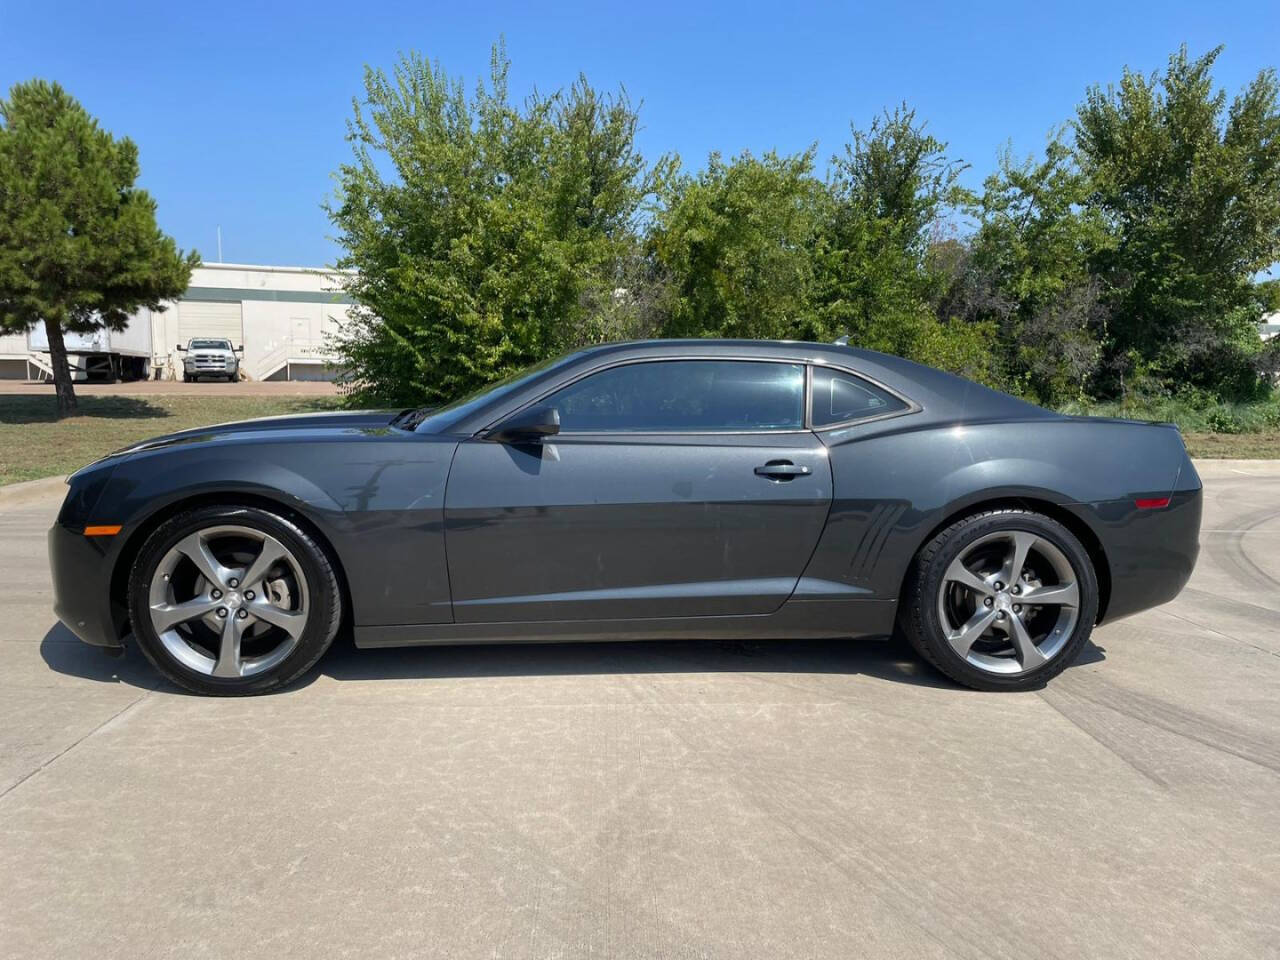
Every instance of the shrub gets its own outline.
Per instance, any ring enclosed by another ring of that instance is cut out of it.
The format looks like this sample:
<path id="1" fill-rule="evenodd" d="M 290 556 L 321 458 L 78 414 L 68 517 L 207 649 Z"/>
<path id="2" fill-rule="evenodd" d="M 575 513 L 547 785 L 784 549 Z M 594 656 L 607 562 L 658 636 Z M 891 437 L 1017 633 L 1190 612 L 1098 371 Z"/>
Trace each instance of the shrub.
<path id="1" fill-rule="evenodd" d="M 1220 408 L 1209 411 L 1206 422 L 1211 432 L 1227 434 L 1237 434 L 1245 432 L 1245 425 L 1239 416 L 1224 408 Z"/>

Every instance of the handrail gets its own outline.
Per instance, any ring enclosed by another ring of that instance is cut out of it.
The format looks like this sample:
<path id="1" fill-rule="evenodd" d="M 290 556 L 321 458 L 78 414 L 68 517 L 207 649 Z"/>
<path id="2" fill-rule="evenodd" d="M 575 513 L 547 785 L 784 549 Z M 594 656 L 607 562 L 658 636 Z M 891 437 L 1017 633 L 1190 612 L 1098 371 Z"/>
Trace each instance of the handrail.
<path id="1" fill-rule="evenodd" d="M 52 378 L 54 375 L 51 358 L 46 360 L 46 354 L 33 351 L 28 353 L 27 362 L 34 366 L 48 378 Z"/>
<path id="2" fill-rule="evenodd" d="M 255 365 L 255 380 L 265 380 L 291 362 L 301 361 L 316 362 L 328 362 L 323 340 L 308 340 L 300 342 L 291 337 L 282 338 L 278 345 L 266 353 Z M 300 346 L 304 352 L 298 351 Z"/>

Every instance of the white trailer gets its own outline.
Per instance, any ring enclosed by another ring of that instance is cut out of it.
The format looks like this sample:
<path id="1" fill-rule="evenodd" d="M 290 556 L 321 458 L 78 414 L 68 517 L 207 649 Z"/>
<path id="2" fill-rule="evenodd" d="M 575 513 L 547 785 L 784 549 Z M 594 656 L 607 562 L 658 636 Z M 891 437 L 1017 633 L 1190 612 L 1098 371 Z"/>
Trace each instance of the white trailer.
<path id="1" fill-rule="evenodd" d="M 149 378 L 152 359 L 151 312 L 144 308 L 131 318 L 123 331 L 113 331 L 103 327 L 87 333 L 64 332 L 64 342 L 73 381 L 114 382 L 118 380 L 136 380 Z M 28 347 L 34 353 L 49 354 L 48 334 L 42 321 L 32 329 L 28 336 Z"/>

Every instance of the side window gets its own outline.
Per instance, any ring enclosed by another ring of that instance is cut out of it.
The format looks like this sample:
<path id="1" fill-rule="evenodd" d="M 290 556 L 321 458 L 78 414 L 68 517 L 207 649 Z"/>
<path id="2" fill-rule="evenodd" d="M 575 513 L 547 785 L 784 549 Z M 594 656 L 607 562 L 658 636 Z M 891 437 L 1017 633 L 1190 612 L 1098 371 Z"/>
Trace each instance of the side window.
<path id="1" fill-rule="evenodd" d="M 897 412 L 907 408 L 907 404 L 897 397 L 853 375 L 815 365 L 813 376 L 812 426 L 816 429 L 835 424 Z"/>
<path id="2" fill-rule="evenodd" d="M 639 362 L 608 369 L 563 388 L 546 400 L 560 411 L 561 433 L 621 431 L 640 432 L 691 432 L 793 430 L 803 428 L 804 372 L 803 364 L 729 360 L 676 360 Z"/>

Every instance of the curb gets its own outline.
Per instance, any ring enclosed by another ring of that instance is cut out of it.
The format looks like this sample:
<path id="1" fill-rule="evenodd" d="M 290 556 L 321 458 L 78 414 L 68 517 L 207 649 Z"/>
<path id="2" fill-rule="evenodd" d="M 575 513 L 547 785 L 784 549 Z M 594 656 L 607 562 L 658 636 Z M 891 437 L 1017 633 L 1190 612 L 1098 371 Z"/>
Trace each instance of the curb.
<path id="1" fill-rule="evenodd" d="M 1193 464 L 1202 478 L 1215 478 L 1227 475 L 1250 475 L 1260 477 L 1280 477 L 1280 459 L 1243 459 L 1193 458 Z"/>
<path id="2" fill-rule="evenodd" d="M 55 496 L 60 499 L 65 489 L 65 476 L 60 475 L 0 486 L 0 510 L 42 501 Z"/>

